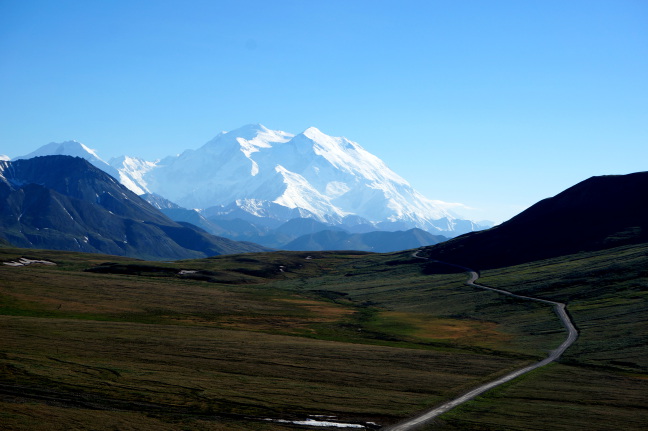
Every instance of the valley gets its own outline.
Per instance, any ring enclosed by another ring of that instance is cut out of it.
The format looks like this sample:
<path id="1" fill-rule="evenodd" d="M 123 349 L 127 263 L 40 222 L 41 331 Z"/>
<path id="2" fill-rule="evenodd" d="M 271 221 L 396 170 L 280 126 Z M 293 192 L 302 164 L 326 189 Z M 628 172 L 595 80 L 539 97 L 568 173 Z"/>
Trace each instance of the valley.
<path id="1" fill-rule="evenodd" d="M 578 332 L 567 312 L 565 304 L 558 302 L 528 296 L 520 295 L 501 289 L 492 288 L 475 283 L 480 275 L 468 268 L 463 268 L 469 277 L 467 285 L 526 301 L 540 302 L 552 306 L 555 313 L 567 331 L 567 336 L 557 349 L 551 350 L 545 359 L 512 372 L 493 381 L 482 385 L 433 409 L 388 428 L 387 431 L 405 431 L 417 429 L 430 422 L 435 418 L 465 403 L 486 392 L 494 389 L 508 382 L 555 361 L 578 339 Z M 418 258 L 418 251 L 412 254 Z"/>
<path id="2" fill-rule="evenodd" d="M 23 259 L 53 261 L 57 266 L 35 264 L 22 267 L 1 266 L 0 310 L 3 330 L 0 416 L 9 429 L 87 429 L 99 416 L 106 429 L 301 429 L 304 425 L 264 420 L 303 421 L 316 415 L 332 416 L 341 422 L 373 429 L 391 424 L 541 359 L 562 342 L 566 333 L 550 308 L 467 286 L 465 274 L 453 267 L 413 258 L 410 252 L 371 254 L 360 252 L 283 252 L 222 256 L 206 259 L 171 262 L 145 262 L 116 256 L 5 248 L 0 249 L 2 263 Z M 520 293 L 567 303 L 581 336 L 557 363 L 532 372 L 437 418 L 429 429 L 546 429 L 546 416 L 555 417 L 556 429 L 576 429 L 590 415 L 597 418 L 591 429 L 609 429 L 622 421 L 625 429 L 641 429 L 648 417 L 645 406 L 646 378 L 645 313 L 648 253 L 645 243 L 545 260 L 511 267 L 482 271 L 480 283 Z"/>
<path id="3" fill-rule="evenodd" d="M 254 212 L 279 211 L 288 221 L 256 216 L 237 207 L 198 211 L 177 208 L 160 196 L 148 202 L 81 157 L 53 155 L 0 163 L 1 230 L 0 247 L 0 421 L 12 430 L 97 429 L 95 413 L 102 415 L 102 429 L 138 429 L 271 430 L 321 428 L 385 429 L 431 410 L 443 413 L 398 429 L 542 430 L 553 417 L 552 428 L 578 431 L 589 416 L 598 418 L 588 429 L 642 429 L 646 421 L 646 293 L 648 285 L 648 217 L 642 197 L 648 185 L 648 173 L 592 177 L 551 198 L 544 199 L 502 225 L 446 239 L 417 228 L 404 232 L 368 231 L 356 235 L 277 202 L 249 200 L 239 204 Z M 296 251 L 278 250 L 213 235 L 188 221 L 173 221 L 161 208 L 177 210 L 199 224 L 220 229 L 242 227 L 244 235 L 293 238 Z M 320 151 L 338 149 L 345 142 L 358 152 L 352 143 L 311 132 L 317 139 L 297 138 Z M 360 231 L 380 226 L 355 217 L 345 220 Z M 239 158 L 243 141 L 223 137 Z M 447 403 L 466 394 L 471 400 L 447 411 Z M 434 222 L 462 225 L 445 217 Z M 405 249 L 377 254 L 367 251 Z"/>
<path id="4" fill-rule="evenodd" d="M 648 1 L 545 2 L 355 1 L 94 1 L 0 0 L 1 91 L 0 164 L 0 431 L 643 431 L 648 429 L 648 74 Z"/>

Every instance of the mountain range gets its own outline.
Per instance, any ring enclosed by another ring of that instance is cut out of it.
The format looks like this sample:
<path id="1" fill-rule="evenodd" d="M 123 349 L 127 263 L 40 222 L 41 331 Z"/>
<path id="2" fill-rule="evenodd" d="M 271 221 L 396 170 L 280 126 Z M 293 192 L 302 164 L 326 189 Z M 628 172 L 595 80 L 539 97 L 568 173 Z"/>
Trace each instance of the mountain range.
<path id="1" fill-rule="evenodd" d="M 261 251 L 268 249 L 251 243 L 242 243 L 214 236 L 188 223 L 179 223 L 173 221 L 103 171 L 93 166 L 84 159 L 70 156 L 47 156 L 15 161 L 0 161 L 0 236 L 15 246 L 27 248 L 39 248 L 101 253 L 143 258 L 156 260 L 197 258 L 222 254 Z"/>
<path id="2" fill-rule="evenodd" d="M 417 228 L 400 231 L 380 231 L 370 224 L 342 225 L 331 225 L 312 218 L 300 217 L 299 213 L 285 222 L 253 215 L 234 206 L 231 211 L 222 212 L 215 208 L 204 211 L 192 210 L 181 207 L 157 195 L 145 194 L 140 196 L 173 220 L 193 224 L 213 234 L 240 241 L 254 242 L 270 248 L 289 250 L 341 250 L 345 249 L 376 252 L 389 252 L 431 245 L 447 240 L 445 236 L 432 234 Z"/>
<path id="3" fill-rule="evenodd" d="M 356 143 L 345 138 L 329 136 L 312 127 L 296 135 L 255 124 L 245 126 L 230 132 L 223 132 L 196 150 L 187 150 L 178 155 L 155 161 L 146 161 L 132 156 L 122 156 L 105 162 L 92 150 L 78 142 L 51 143 L 19 159 L 43 155 L 64 154 L 82 157 L 118 180 L 136 194 L 147 197 L 160 196 L 181 208 L 197 209 L 207 218 L 222 220 L 242 219 L 263 225 L 278 225 L 295 218 L 310 218 L 330 226 L 338 226 L 351 233 L 364 233 L 377 230 L 394 231 L 418 228 L 436 235 L 453 236 L 487 227 L 459 217 L 451 211 L 458 205 L 428 199 L 413 189 L 407 181 L 388 168 L 385 163 Z"/>

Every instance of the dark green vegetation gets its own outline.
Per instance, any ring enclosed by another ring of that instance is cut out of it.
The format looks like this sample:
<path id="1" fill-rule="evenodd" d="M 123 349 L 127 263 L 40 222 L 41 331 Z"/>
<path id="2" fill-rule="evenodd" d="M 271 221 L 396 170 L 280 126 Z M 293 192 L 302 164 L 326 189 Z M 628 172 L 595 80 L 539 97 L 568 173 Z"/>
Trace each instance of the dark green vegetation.
<path id="1" fill-rule="evenodd" d="M 561 430 L 586 429 L 590 430 L 643 429 L 648 421 L 648 306 L 648 245 L 641 244 L 604 251 L 585 253 L 483 272 L 480 282 L 486 285 L 495 286 L 525 295 L 530 295 L 567 303 L 571 314 L 580 332 L 580 337 L 572 347 L 566 351 L 560 363 L 551 365 L 493 391 L 443 416 L 432 429 L 469 429 L 490 430 L 513 429 L 539 430 L 552 429 Z"/>
<path id="2" fill-rule="evenodd" d="M 551 198 L 542 201 L 501 225 L 485 231 L 467 234 L 425 250 L 425 256 L 482 270 L 480 283 L 525 295 L 566 303 L 580 334 L 577 342 L 565 352 L 559 363 L 532 373 L 495 390 L 439 418 L 436 428 L 493 430 L 508 429 L 642 429 L 648 422 L 647 403 L 648 337 L 647 307 L 648 275 L 648 207 L 645 197 L 648 186 L 648 171 L 626 175 L 594 177 L 580 183 Z"/>
<path id="3" fill-rule="evenodd" d="M 0 262 L 22 257 L 54 261 L 58 266 L 0 267 L 0 422 L 6 430 L 97 429 L 130 429 L 280 430 L 299 427 L 257 420 L 261 418 L 302 418 L 308 415 L 333 415 L 348 422 L 389 424 L 542 357 L 561 342 L 565 333 L 549 307 L 464 286 L 465 276 L 450 267 L 413 258 L 409 252 L 378 255 L 355 252 L 286 252 L 224 256 L 183 262 L 146 262 L 112 256 L 0 248 Z M 566 302 L 582 335 L 561 361 L 504 386 L 438 419 L 433 429 L 642 429 L 647 421 L 646 289 L 648 285 L 648 247 L 645 243 L 482 272 L 482 284 Z"/>
<path id="4" fill-rule="evenodd" d="M 0 160 L 0 237 L 15 246 L 29 248 L 40 248 L 114 254 L 156 260 L 197 258 L 222 254 L 261 251 L 269 249 L 254 244 L 238 242 L 214 236 L 188 223 L 176 223 L 107 174 L 80 158 L 65 156 L 48 156 L 10 162 Z"/>

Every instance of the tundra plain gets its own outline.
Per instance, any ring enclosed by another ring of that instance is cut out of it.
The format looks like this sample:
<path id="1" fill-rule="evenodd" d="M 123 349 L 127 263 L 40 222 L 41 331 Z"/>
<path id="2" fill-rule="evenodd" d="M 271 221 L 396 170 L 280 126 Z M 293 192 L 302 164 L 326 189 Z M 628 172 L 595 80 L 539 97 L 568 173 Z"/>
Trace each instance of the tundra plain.
<path id="1" fill-rule="evenodd" d="M 412 251 L 384 254 L 353 252 L 282 252 L 234 255 L 177 262 L 150 262 L 114 256 L 5 248 L 0 249 L 0 262 L 28 259 L 52 261 L 55 265 L 0 266 L 0 422 L 10 430 L 116 429 L 280 430 L 305 428 L 287 421 L 326 417 L 371 429 L 391 424 L 543 357 L 561 342 L 566 333 L 549 306 L 517 300 L 464 285 L 467 276 L 451 266 L 412 258 Z M 648 370 L 646 338 L 646 293 L 648 286 L 648 245 L 642 244 L 595 252 L 583 253 L 481 272 L 480 284 L 566 303 L 581 335 L 559 361 L 494 390 L 438 418 L 428 429 L 522 430 L 546 428 L 549 419 L 554 429 L 577 430 L 587 423 L 589 429 L 641 429 L 648 421 Z"/>

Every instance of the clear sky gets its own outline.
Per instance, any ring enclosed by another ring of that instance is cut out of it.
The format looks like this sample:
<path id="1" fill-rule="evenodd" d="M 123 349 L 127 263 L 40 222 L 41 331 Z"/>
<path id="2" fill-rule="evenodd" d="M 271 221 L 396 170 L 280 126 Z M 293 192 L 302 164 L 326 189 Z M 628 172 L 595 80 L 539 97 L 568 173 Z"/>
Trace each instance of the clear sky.
<path id="1" fill-rule="evenodd" d="M 648 0 L 423 1 L 335 0 L 318 1 L 172 0 L 0 0 L 0 153 L 15 158 L 48 143 L 75 139 L 94 149 L 106 160 L 125 153 L 151 160 L 200 146 L 220 132 L 254 122 L 296 134 L 313 125 L 329 135 L 345 136 L 377 155 L 428 198 L 462 203 L 475 209 L 462 213 L 470 218 L 503 221 L 530 205 L 591 176 L 648 170 Z"/>

